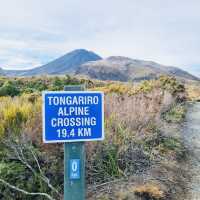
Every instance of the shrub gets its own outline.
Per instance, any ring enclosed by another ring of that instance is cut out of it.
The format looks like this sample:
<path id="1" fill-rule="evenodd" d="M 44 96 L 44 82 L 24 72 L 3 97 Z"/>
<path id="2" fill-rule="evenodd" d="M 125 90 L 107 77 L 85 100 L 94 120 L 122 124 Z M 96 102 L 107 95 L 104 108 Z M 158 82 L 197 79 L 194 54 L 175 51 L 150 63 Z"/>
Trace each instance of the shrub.
<path id="1" fill-rule="evenodd" d="M 152 184 L 148 183 L 148 184 L 141 185 L 136 187 L 134 190 L 135 194 L 146 199 L 159 200 L 161 200 L 165 198 L 165 194 L 159 186 L 160 185 Z"/>
<path id="2" fill-rule="evenodd" d="M 182 140 L 180 138 L 172 137 L 165 137 L 162 142 L 162 143 L 159 144 L 158 149 L 161 155 L 162 153 L 167 154 L 174 157 L 178 160 L 186 158 L 187 152 L 187 151 L 184 145 Z"/>
<path id="3" fill-rule="evenodd" d="M 10 81 L 6 81 L 3 85 L 3 86 L 0 87 L 0 96 L 13 96 L 11 97 L 18 95 L 19 95 L 20 91 L 19 90 L 15 85 L 15 84 Z"/>
<path id="4" fill-rule="evenodd" d="M 64 84 L 62 80 L 63 79 L 58 78 L 60 77 L 55 77 L 53 80 L 52 86 L 52 90 L 62 90 L 64 86 Z"/>
<path id="5" fill-rule="evenodd" d="M 139 85 L 137 89 L 136 88 L 136 93 L 143 92 L 147 93 L 148 92 L 152 91 L 155 86 L 155 84 L 156 82 L 152 80 L 150 81 L 144 81 L 140 84 Z"/>
<path id="6" fill-rule="evenodd" d="M 5 180 L 12 184 L 18 185 L 18 187 L 23 188 L 26 182 L 27 182 L 26 175 L 26 168 L 19 163 L 15 162 L 8 162 L 10 163 L 5 162 L 1 162 L 0 165 L 0 177 Z M 0 198 L 7 200 L 14 199 L 21 199 L 25 196 L 20 193 L 18 193 L 10 192 L 10 188 L 7 187 L 1 184 L 0 185 L 0 192 L 1 190 Z"/>
<path id="7" fill-rule="evenodd" d="M 167 112 L 166 112 L 162 114 L 164 119 L 165 120 L 169 123 L 179 123 L 183 121 L 185 117 L 186 113 L 186 108 L 184 104 L 176 104 L 172 106 L 171 107 Z"/>
<path id="8" fill-rule="evenodd" d="M 152 80 L 146 81 L 146 80 L 139 83 L 138 84 L 122 83 L 117 82 L 104 85 L 99 86 L 101 87 L 92 88 L 92 90 L 100 90 L 105 92 L 106 93 L 114 93 L 122 95 L 133 95 L 141 93 L 149 93 L 153 91 L 153 90 L 162 89 L 163 91 L 166 90 L 172 94 L 175 95 L 179 93 L 183 93 L 185 92 L 185 88 L 183 84 L 179 83 L 174 77 L 166 76 L 161 76 L 156 80 Z"/>
<path id="9" fill-rule="evenodd" d="M 88 160 L 89 163 L 87 164 L 88 170 L 88 182 L 91 184 L 100 182 L 98 183 L 100 183 L 108 181 L 111 179 L 116 178 L 118 178 L 123 175 L 122 174 L 118 164 L 118 148 L 113 145 L 107 145 L 103 144 L 98 148 L 98 152 L 94 153 L 93 157 L 89 159 Z"/>
<path id="10" fill-rule="evenodd" d="M 2 136 L 4 133 L 11 134 L 19 134 L 21 131 L 23 123 L 25 123 L 31 115 L 33 107 L 31 103 L 26 100 L 22 101 L 21 102 L 18 98 L 14 99 L 14 100 L 9 97 L 1 99 L 1 104 L 2 108 L 0 112 L 1 126 L 0 130 Z"/>
<path id="11" fill-rule="evenodd" d="M 42 152 L 40 148 L 32 145 L 32 143 L 27 141 L 24 137 L 20 136 L 16 137 L 10 136 L 12 137 L 7 137 L 7 139 L 0 143 L 0 147 L 4 149 L 4 155 L 0 155 L 0 178 L 17 187 L 29 192 L 39 192 L 46 193 L 52 196 L 52 199 L 56 200 L 61 199 L 60 191 L 56 191 L 63 187 L 63 170 L 61 166 L 62 164 L 63 158 L 62 154 L 59 158 L 54 159 L 56 157 L 52 155 L 47 157 L 46 153 Z M 44 196 L 38 195 L 37 196 L 25 195 L 22 193 L 11 189 L 5 185 L 0 181 L 0 198 L 5 200 L 16 199 L 24 199 L 28 200 L 35 199 L 41 200 L 46 199 Z M 58 189 L 52 189 L 56 181 Z M 50 177 L 53 181 L 48 181 Z"/>
<path id="12" fill-rule="evenodd" d="M 175 94 L 185 92 L 185 88 L 184 85 L 177 81 L 175 77 L 163 76 L 162 75 L 159 79 L 160 85 L 164 90 L 168 90 L 169 91 L 173 94 Z"/>

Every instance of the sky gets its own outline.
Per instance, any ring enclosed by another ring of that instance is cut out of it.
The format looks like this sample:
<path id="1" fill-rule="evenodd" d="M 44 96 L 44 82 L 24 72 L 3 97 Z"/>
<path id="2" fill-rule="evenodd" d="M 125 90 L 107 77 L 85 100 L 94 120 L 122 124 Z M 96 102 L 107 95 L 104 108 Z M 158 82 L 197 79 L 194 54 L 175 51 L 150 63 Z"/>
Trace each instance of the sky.
<path id="1" fill-rule="evenodd" d="M 194 74 L 200 76 L 200 58 L 199 54 L 200 50 L 200 0 L 165 0 L 82 0 L 0 0 L 0 67 L 7 69 L 26 69 L 36 67 L 46 63 L 72 50 L 82 48 L 93 51 L 103 57 L 114 56 L 124 56 L 139 59 L 150 60 L 167 65 L 177 66 Z"/>

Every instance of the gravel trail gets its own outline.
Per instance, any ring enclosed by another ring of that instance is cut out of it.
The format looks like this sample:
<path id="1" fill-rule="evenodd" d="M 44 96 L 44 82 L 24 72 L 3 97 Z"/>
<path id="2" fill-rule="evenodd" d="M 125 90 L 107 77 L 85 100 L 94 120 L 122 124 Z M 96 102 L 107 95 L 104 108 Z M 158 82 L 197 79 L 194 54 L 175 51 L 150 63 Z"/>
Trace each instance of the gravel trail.
<path id="1" fill-rule="evenodd" d="M 191 153 L 189 163 L 189 168 L 190 172 L 192 175 L 192 179 L 190 184 L 189 185 L 189 190 L 188 199 L 186 200 L 200 200 L 200 102 L 196 102 L 198 103 L 190 103 L 188 106 L 188 110 L 185 123 L 183 124 L 183 128 L 184 140 L 186 145 L 189 149 Z"/>

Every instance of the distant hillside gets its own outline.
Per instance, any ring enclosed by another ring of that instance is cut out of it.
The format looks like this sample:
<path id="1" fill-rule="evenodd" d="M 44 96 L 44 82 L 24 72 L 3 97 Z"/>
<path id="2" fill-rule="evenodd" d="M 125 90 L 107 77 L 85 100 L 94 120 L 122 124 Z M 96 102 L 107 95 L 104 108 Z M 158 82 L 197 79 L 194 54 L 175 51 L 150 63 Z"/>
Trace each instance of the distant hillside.
<path id="1" fill-rule="evenodd" d="M 77 49 L 79 50 L 75 50 L 49 63 L 40 67 L 37 67 L 33 69 L 29 70 L 21 70 L 23 71 L 17 70 L 5 70 L 5 73 L 9 76 L 31 76 L 35 75 L 52 74 L 52 75 L 57 74 L 64 74 L 69 73 L 73 74 L 77 70 L 80 65 L 89 61 L 94 61 L 99 60 L 102 58 L 93 52 L 82 49 Z"/>
<path id="2" fill-rule="evenodd" d="M 1 76 L 5 75 L 5 73 L 3 69 L 1 67 L 0 70 L 0 74 Z"/>
<path id="3" fill-rule="evenodd" d="M 13 77 L 16 76 L 26 76 L 27 73 L 28 75 L 29 70 L 3 70 L 4 75 Z"/>
<path id="4" fill-rule="evenodd" d="M 131 81 L 137 81 L 153 79 L 158 77 L 161 75 L 169 75 L 174 76 L 180 79 L 193 80 L 195 81 L 200 79 L 192 75 L 187 72 L 175 67 L 164 66 L 154 62 L 141 60 L 138 60 L 125 57 L 117 56 L 113 56 L 106 59 L 101 60 L 97 61 L 88 62 L 80 66 L 77 71 L 76 74 L 83 74 L 89 77 L 94 79 L 107 80 Z"/>

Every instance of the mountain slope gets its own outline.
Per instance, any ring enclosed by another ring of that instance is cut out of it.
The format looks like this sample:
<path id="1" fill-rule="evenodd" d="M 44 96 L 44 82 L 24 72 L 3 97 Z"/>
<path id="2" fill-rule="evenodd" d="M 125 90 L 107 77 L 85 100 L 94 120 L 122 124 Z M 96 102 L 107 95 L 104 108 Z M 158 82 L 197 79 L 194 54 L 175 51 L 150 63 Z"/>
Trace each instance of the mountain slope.
<path id="1" fill-rule="evenodd" d="M 0 75 L 3 76 L 5 75 L 5 73 L 3 69 L 1 67 L 0 70 Z"/>
<path id="2" fill-rule="evenodd" d="M 99 60 L 102 58 L 101 57 L 94 53 L 83 49 L 79 49 L 68 53 L 65 55 L 47 64 L 40 67 L 35 68 L 30 70 L 22 70 L 24 71 L 16 70 L 7 70 L 5 71 L 7 75 L 14 76 L 29 76 L 47 74 L 57 74 L 74 73 L 80 65 L 89 61 L 94 61 Z"/>
<path id="3" fill-rule="evenodd" d="M 199 81 L 200 79 L 192 75 L 187 72 L 175 67 L 166 66 L 150 61 L 138 60 L 120 56 L 114 56 L 104 59 L 99 56 L 93 52 L 82 49 L 78 49 L 68 53 L 61 57 L 45 65 L 29 70 L 0 70 L 0 74 L 10 76 L 29 76 L 49 74 L 49 75 L 70 74 L 85 75 L 90 78 L 104 80 L 129 81 L 137 81 L 153 79 L 158 77 L 161 75 L 170 75 L 182 80 L 186 80 Z"/>
<path id="4" fill-rule="evenodd" d="M 137 60 L 125 57 L 117 56 L 113 56 L 106 59 L 101 60 L 97 61 L 88 62 L 80 66 L 76 72 L 76 74 L 82 74 L 87 76 L 91 78 L 103 80 L 109 80 L 130 81 L 134 81 L 147 80 L 151 79 L 156 78 L 161 75 L 169 75 L 174 76 L 180 79 L 195 80 L 199 80 L 198 78 L 192 75 L 187 72 L 175 67 L 164 66 L 154 62 L 141 60 Z"/>

